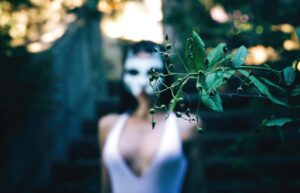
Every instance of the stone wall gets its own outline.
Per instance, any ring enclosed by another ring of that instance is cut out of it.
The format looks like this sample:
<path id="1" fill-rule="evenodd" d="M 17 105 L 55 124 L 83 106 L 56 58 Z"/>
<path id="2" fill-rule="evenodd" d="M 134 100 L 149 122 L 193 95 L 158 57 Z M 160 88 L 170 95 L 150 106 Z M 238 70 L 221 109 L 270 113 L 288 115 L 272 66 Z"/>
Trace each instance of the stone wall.
<path id="1" fill-rule="evenodd" d="M 96 115 L 96 105 L 97 101 L 102 100 L 106 97 L 106 92 L 105 73 L 103 69 L 101 53 L 101 35 L 99 29 L 99 16 L 84 15 L 80 17 L 77 21 L 71 24 L 63 37 L 55 43 L 51 49 L 45 52 L 34 56 L 35 62 L 40 62 L 42 66 L 44 57 L 50 58 L 51 62 L 51 67 L 49 71 L 51 79 L 50 84 L 44 93 L 40 93 L 44 104 L 48 105 L 47 112 L 35 111 L 28 114 L 28 123 L 26 128 L 21 132 L 8 135 L 5 144 L 5 151 L 3 154 L 3 160 L 1 175 L 1 185 L 0 192 L 30 192 L 48 182 L 50 174 L 50 166 L 54 161 L 66 159 L 66 148 L 69 142 L 79 137 L 83 120 L 95 119 Z"/>

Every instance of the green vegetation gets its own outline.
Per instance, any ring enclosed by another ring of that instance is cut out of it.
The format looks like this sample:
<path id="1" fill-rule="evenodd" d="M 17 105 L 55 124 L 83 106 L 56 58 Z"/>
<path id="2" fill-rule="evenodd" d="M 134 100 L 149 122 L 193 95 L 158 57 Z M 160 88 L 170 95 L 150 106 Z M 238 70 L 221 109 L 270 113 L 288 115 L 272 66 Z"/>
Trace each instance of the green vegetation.
<path id="1" fill-rule="evenodd" d="M 187 46 L 185 50 L 185 57 L 183 60 L 176 51 L 175 57 L 181 58 L 180 62 L 186 72 L 178 73 L 170 69 L 170 61 L 168 58 L 174 56 L 171 51 L 169 38 L 166 38 L 167 44 L 165 51 L 160 52 L 165 59 L 165 64 L 168 68 L 168 74 L 153 73 L 151 79 L 151 85 L 160 84 L 160 79 L 157 77 L 174 76 L 178 78 L 170 85 L 161 84 L 164 86 L 157 94 L 164 92 L 170 91 L 173 97 L 169 105 L 169 111 L 174 111 L 179 102 L 183 100 L 186 95 L 183 90 L 184 86 L 191 80 L 196 80 L 196 86 L 200 103 L 213 111 L 222 112 L 223 110 L 222 99 L 221 95 L 226 94 L 220 88 L 227 83 L 230 79 L 234 77 L 238 79 L 240 83 L 233 94 L 241 97 L 246 90 L 255 90 L 255 92 L 248 93 L 249 97 L 253 96 L 267 99 L 281 108 L 290 112 L 288 117 L 278 117 L 274 116 L 272 119 L 263 121 L 265 126 L 282 126 L 287 123 L 299 121 L 299 101 L 293 100 L 300 95 L 300 84 L 295 84 L 296 70 L 297 66 L 289 66 L 282 69 L 274 69 L 268 65 L 264 64 L 258 66 L 244 65 L 248 54 L 246 46 L 240 46 L 234 53 L 230 53 L 227 48 L 225 43 L 221 43 L 214 48 L 207 52 L 205 47 L 205 43 L 197 33 L 193 31 L 192 35 L 187 41 Z M 185 114 L 190 118 L 185 112 L 175 112 L 180 117 Z M 266 73 L 259 74 L 260 70 Z M 266 77 L 265 74 L 269 74 L 270 78 Z M 152 109 L 152 115 L 155 109 Z M 277 81 L 274 81 L 274 76 Z"/>

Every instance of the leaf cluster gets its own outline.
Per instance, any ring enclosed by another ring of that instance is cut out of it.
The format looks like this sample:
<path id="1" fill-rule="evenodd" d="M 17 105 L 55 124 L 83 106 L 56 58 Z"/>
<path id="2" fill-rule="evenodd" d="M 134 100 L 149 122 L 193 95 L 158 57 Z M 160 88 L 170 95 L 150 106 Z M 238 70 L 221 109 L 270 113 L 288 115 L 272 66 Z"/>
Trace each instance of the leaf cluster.
<path id="1" fill-rule="evenodd" d="M 178 78 L 170 86 L 164 85 L 165 87 L 157 92 L 157 94 L 170 90 L 173 97 L 168 107 L 170 112 L 174 111 L 176 107 L 185 96 L 183 89 L 188 82 L 193 79 L 196 80 L 196 86 L 199 102 L 209 109 L 218 112 L 223 112 L 222 94 L 224 94 L 220 88 L 228 82 L 231 78 L 235 78 L 239 80 L 240 84 L 236 89 L 235 95 L 239 96 L 243 95 L 244 88 L 250 88 L 255 89 L 256 93 L 248 96 L 260 97 L 268 100 L 282 108 L 293 109 L 299 109 L 299 104 L 293 104 L 291 98 L 296 97 L 300 95 L 300 85 L 294 85 L 296 74 L 295 66 L 289 66 L 281 70 L 274 69 L 267 65 L 254 66 L 244 65 L 248 54 L 247 48 L 242 45 L 234 52 L 229 52 L 225 43 L 219 44 L 208 52 L 205 43 L 195 30 L 187 40 L 187 45 L 185 50 L 184 57 L 178 56 L 186 72 L 182 73 L 176 73 L 168 68 L 168 73 L 160 76 L 167 76 L 176 75 Z M 297 121 L 295 117 L 273 117 L 272 119 L 264 121 L 266 126 L 280 126 L 293 121 Z M 162 57 L 171 56 L 170 50 L 176 50 L 175 55 L 179 54 L 174 45 L 169 43 L 168 37 L 166 38 L 167 44 L 167 50 L 161 51 Z M 269 73 L 276 77 L 278 81 L 268 78 L 255 72 L 260 71 Z M 166 66 L 171 66 L 167 62 Z"/>

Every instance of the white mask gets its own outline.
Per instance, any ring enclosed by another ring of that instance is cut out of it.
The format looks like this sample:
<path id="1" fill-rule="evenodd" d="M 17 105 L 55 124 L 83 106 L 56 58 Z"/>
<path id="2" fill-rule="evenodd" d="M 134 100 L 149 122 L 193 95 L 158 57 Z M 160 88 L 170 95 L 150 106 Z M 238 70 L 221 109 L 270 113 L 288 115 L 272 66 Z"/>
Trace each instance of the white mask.
<path id="1" fill-rule="evenodd" d="M 136 96 L 140 95 L 143 91 L 147 94 L 149 95 L 153 95 L 154 91 L 150 84 L 149 79 L 151 76 L 151 72 L 153 68 L 158 72 L 162 72 L 163 68 L 163 64 L 160 58 L 154 56 L 146 57 L 132 56 L 134 57 L 129 57 L 125 62 L 125 66 L 124 64 L 125 70 L 123 80 L 128 89 L 129 89 L 134 96 Z M 159 84 L 158 82 L 154 87 L 156 90 Z"/>

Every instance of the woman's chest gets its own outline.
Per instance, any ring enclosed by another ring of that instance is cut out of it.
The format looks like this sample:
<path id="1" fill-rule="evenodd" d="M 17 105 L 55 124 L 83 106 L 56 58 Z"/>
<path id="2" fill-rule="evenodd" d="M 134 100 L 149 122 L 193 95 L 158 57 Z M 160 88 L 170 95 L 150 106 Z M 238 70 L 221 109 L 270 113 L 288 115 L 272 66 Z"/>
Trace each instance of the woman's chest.
<path id="1" fill-rule="evenodd" d="M 151 128 L 147 128 L 148 125 L 144 125 L 138 124 L 140 125 L 130 125 L 130 127 L 124 128 L 124 130 L 121 135 L 119 141 L 119 147 L 120 153 L 125 160 L 129 162 L 137 162 L 146 164 L 152 160 L 155 154 L 159 149 L 160 143 L 163 137 L 163 128 L 155 128 L 153 131 Z"/>

